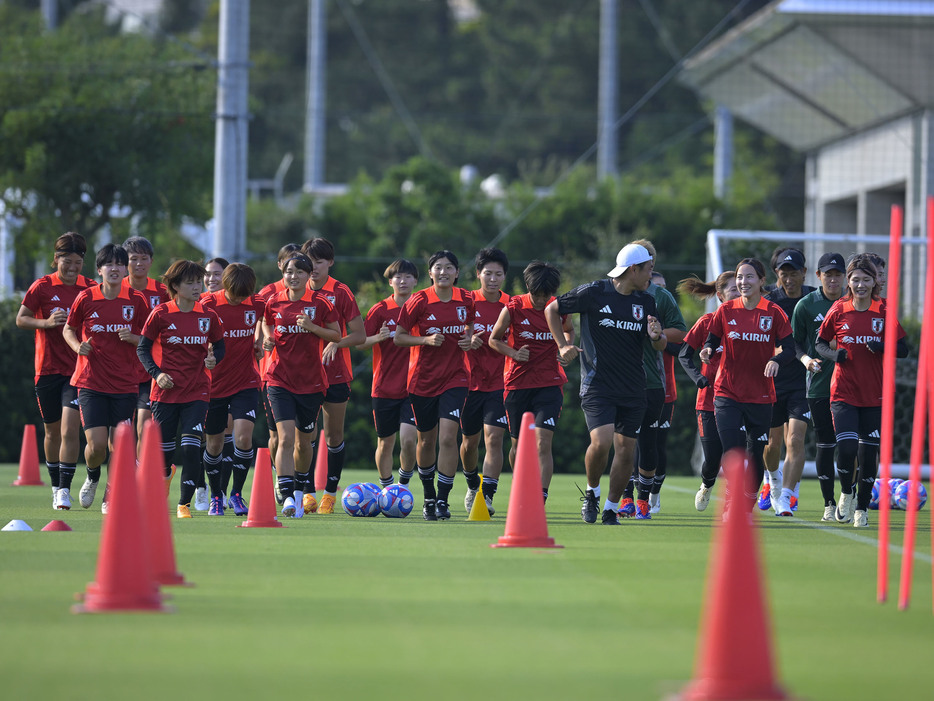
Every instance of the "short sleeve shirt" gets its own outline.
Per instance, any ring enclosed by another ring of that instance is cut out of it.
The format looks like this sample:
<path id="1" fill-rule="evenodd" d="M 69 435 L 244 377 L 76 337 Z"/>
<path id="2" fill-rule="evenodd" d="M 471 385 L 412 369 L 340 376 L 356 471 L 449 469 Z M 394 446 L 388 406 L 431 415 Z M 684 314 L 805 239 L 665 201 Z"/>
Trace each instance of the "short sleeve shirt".
<path id="1" fill-rule="evenodd" d="M 483 345 L 466 353 L 466 358 L 470 377 L 469 386 L 470 391 L 492 392 L 504 389 L 503 373 L 506 357 L 491 348 L 487 342 L 502 309 L 508 303 L 510 296 L 503 292 L 495 302 L 488 302 L 479 289 L 471 292 L 473 297 L 475 310 L 474 323 L 474 333 L 479 335 L 483 341 Z"/>
<path id="2" fill-rule="evenodd" d="M 714 411 L 714 385 L 722 356 L 723 348 L 722 342 L 719 347 L 715 349 L 708 363 L 701 363 L 699 367 L 701 373 L 708 381 L 708 387 L 698 389 L 694 408 L 698 411 Z M 703 347 L 708 335 L 711 322 L 713 318 L 713 312 L 702 315 L 685 336 L 684 343 L 697 351 Z"/>
<path id="3" fill-rule="evenodd" d="M 807 372 L 807 397 L 812 398 L 829 398 L 835 362 L 819 356 L 816 349 L 816 340 L 821 326 L 834 301 L 826 298 L 821 287 L 802 298 L 795 307 L 791 320 L 793 337 L 797 345 L 810 357 L 818 357 L 822 368 L 818 373 Z"/>
<path id="4" fill-rule="evenodd" d="M 147 278 L 147 284 L 145 289 L 140 291 L 144 296 L 151 312 L 161 304 L 170 302 L 170 297 L 168 290 L 164 284 L 151 278 Z M 136 376 L 137 384 L 147 382 L 151 379 L 140 363 Z M 125 277 L 122 282 L 122 286 L 127 289 L 133 289 L 130 283 L 130 277 Z"/>
<path id="5" fill-rule="evenodd" d="M 544 310 L 535 310 L 529 293 L 523 295 L 512 297 L 507 306 L 510 317 L 510 325 L 507 343 L 516 350 L 528 346 L 530 356 L 526 362 L 519 362 L 507 357 L 505 367 L 505 389 L 510 390 L 529 389 L 564 385 L 567 381 L 566 373 L 559 363 L 556 345 L 544 315 Z"/>
<path id="6" fill-rule="evenodd" d="M 663 329 L 673 328 L 683 331 L 687 331 L 687 327 L 682 314 L 674 298 L 668 290 L 651 283 L 646 291 L 650 295 L 656 300 L 657 316 Z M 646 336 L 643 343 L 644 362 L 646 377 L 646 389 L 653 389 L 666 388 L 666 402 L 667 400 L 667 385 L 664 364 L 663 353 L 654 349 L 650 338 Z"/>
<path id="7" fill-rule="evenodd" d="M 330 276 L 323 286 L 316 291 L 323 294 L 336 310 L 341 336 L 347 336 L 347 323 L 361 315 L 355 298 L 349 287 Z M 326 367 L 329 384 L 349 383 L 352 379 L 352 368 L 350 348 L 341 348 L 334 358 Z"/>
<path id="8" fill-rule="evenodd" d="M 776 391 L 779 395 L 790 392 L 799 392 L 805 389 L 807 372 L 804 366 L 799 362 L 791 362 L 781 367 L 774 381 Z M 779 287 L 765 295 L 768 300 L 773 302 L 781 308 L 788 319 L 792 319 L 795 308 L 807 295 L 814 291 L 814 287 L 802 286 L 802 297 L 794 298 L 788 297 L 783 288 Z"/>
<path id="9" fill-rule="evenodd" d="M 302 298 L 296 301 L 289 300 L 289 290 L 284 290 L 267 300 L 265 310 L 265 321 L 272 330 L 276 348 L 269 362 L 264 379 L 269 385 L 281 387 L 295 394 L 311 394 L 325 392 L 329 385 L 321 357 L 323 346 L 321 338 L 298 325 L 297 318 L 304 313 L 315 325 L 324 326 L 338 320 L 337 313 L 326 297 L 319 292 L 306 288 Z"/>
<path id="10" fill-rule="evenodd" d="M 65 285 L 56 271 L 37 280 L 28 288 L 21 305 L 30 310 L 37 319 L 48 319 L 56 310 L 63 309 L 68 315 L 74 301 L 83 290 L 96 284 L 92 280 L 79 274 L 75 285 Z M 35 376 L 36 380 L 43 375 L 72 375 L 75 369 L 77 356 L 64 340 L 61 327 L 47 329 L 37 329 L 35 333 Z"/>
<path id="11" fill-rule="evenodd" d="M 409 354 L 409 348 L 394 345 L 394 339 L 398 318 L 402 308 L 396 303 L 393 297 L 389 296 L 372 307 L 366 317 L 364 324 L 366 335 L 372 336 L 378 333 L 383 324 L 387 325 L 390 334 L 389 338 L 372 346 L 373 356 L 373 374 L 371 396 L 389 399 L 402 399 L 408 396 L 407 385 Z"/>
<path id="12" fill-rule="evenodd" d="M 224 290 L 202 297 L 202 304 L 216 313 L 223 324 L 225 353 L 223 360 L 212 372 L 211 398 L 226 398 L 246 389 L 259 388 L 260 384 L 259 370 L 254 351 L 254 347 L 257 324 L 261 322 L 265 308 L 265 302 L 257 295 L 252 295 L 236 305 L 229 304 Z"/>

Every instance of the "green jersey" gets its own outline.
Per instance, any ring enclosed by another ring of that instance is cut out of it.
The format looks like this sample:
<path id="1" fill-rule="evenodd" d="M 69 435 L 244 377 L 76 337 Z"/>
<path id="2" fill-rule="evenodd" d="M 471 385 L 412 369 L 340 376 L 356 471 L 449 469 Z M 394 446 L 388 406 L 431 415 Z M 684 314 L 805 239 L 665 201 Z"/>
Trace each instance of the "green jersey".
<path id="1" fill-rule="evenodd" d="M 673 328 L 683 331 L 687 331 L 685 322 L 672 293 L 651 282 L 646 292 L 655 299 L 658 316 L 662 329 Z M 651 339 L 646 336 L 643 347 L 643 363 L 646 376 L 646 389 L 665 389 L 664 369 L 662 355 L 652 347 Z"/>
<path id="2" fill-rule="evenodd" d="M 824 319 L 834 302 L 824 296 L 822 287 L 801 298 L 794 310 L 791 321 L 793 338 L 798 348 L 810 357 L 820 359 L 822 369 L 817 373 L 807 372 L 807 398 L 829 398 L 831 382 L 835 363 L 819 356 L 816 350 L 816 339 Z"/>

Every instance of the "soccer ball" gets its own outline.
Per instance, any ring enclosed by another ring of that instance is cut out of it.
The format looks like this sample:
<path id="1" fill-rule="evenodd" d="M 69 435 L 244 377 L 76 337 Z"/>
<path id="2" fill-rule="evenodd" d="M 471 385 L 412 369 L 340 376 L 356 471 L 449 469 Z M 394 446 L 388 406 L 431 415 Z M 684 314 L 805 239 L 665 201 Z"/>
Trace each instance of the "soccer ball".
<path id="1" fill-rule="evenodd" d="M 386 487 L 380 492 L 378 501 L 380 510 L 384 516 L 391 518 L 404 518 L 412 511 L 414 504 L 414 497 L 408 488 L 400 484 L 394 484 Z"/>
<path id="2" fill-rule="evenodd" d="M 367 516 L 374 506 L 376 499 L 372 491 L 363 483 L 355 483 L 350 485 L 342 492 L 341 503 L 344 510 L 349 516 L 360 517 Z"/>
<path id="3" fill-rule="evenodd" d="M 893 509 L 901 508 L 897 505 L 896 498 L 896 491 L 903 481 L 903 480 L 896 478 L 891 478 L 889 481 L 889 486 L 890 504 Z"/>
<path id="4" fill-rule="evenodd" d="M 910 492 L 911 489 L 915 489 L 919 495 L 918 511 L 925 506 L 927 496 L 926 491 L 922 483 L 909 480 L 902 482 L 896 490 L 894 499 L 897 509 L 907 510 Z"/>
<path id="5" fill-rule="evenodd" d="M 869 509 L 873 510 L 877 510 L 879 507 L 879 498 L 881 487 L 881 480 L 875 479 L 872 489 L 871 494 L 871 498 L 869 504 Z"/>
<path id="6" fill-rule="evenodd" d="M 379 504 L 379 497 L 381 493 L 380 487 L 378 485 L 371 483 L 362 483 L 362 487 L 366 491 L 369 498 L 367 502 L 364 515 L 368 517 L 378 516 L 381 511 Z"/>

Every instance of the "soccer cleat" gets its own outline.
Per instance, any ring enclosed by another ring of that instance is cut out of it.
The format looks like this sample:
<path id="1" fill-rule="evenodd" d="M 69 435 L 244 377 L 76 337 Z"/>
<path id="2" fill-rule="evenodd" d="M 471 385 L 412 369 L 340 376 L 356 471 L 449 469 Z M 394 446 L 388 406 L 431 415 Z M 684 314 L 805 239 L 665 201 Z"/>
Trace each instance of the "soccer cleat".
<path id="1" fill-rule="evenodd" d="M 857 528 L 866 528 L 869 524 L 867 511 L 863 510 L 855 510 L 854 513 L 853 525 Z"/>
<path id="2" fill-rule="evenodd" d="M 92 481 L 90 478 L 86 478 L 79 493 L 79 502 L 82 507 L 86 509 L 90 507 L 93 503 L 99 482 Z"/>
<path id="3" fill-rule="evenodd" d="M 318 506 L 317 513 L 326 515 L 334 513 L 335 500 L 335 496 L 325 493 L 322 498 Z"/>
<path id="4" fill-rule="evenodd" d="M 606 509 L 602 511 L 601 521 L 602 525 L 620 525 L 619 519 L 616 513 L 611 509 Z"/>
<path id="5" fill-rule="evenodd" d="M 53 508 L 57 510 L 70 510 L 72 504 L 72 500 L 70 494 L 70 490 L 67 488 L 60 488 L 55 493 L 53 501 Z"/>
<path id="6" fill-rule="evenodd" d="M 853 519 L 853 512 L 855 508 L 855 499 L 852 494 L 841 493 L 841 495 L 836 508 L 835 517 L 838 523 L 850 523 Z"/>
<path id="7" fill-rule="evenodd" d="M 636 515 L 636 507 L 633 499 L 628 497 L 621 500 L 620 504 L 621 504 L 618 515 L 624 518 L 630 518 Z"/>
<path id="8" fill-rule="evenodd" d="M 466 511 L 469 516 L 474 502 L 479 490 L 473 489 L 468 488 L 464 499 L 464 503 Z"/>
<path id="9" fill-rule="evenodd" d="M 188 519 L 192 518 L 190 507 L 187 505 L 177 505 L 177 513 L 176 515 L 178 519 Z"/>
<path id="10" fill-rule="evenodd" d="M 55 506 L 56 502 L 57 492 L 59 491 L 59 487 L 53 487 L 51 488 L 52 494 L 52 505 L 54 510 L 57 507 Z"/>
<path id="11" fill-rule="evenodd" d="M 491 497 L 486 496 L 484 497 L 486 504 L 490 517 L 495 514 L 495 509 L 493 505 Z"/>
<path id="12" fill-rule="evenodd" d="M 170 491 L 172 481 L 176 473 L 177 468 L 173 463 L 170 467 L 169 475 L 165 477 L 166 496 L 168 496 Z"/>
<path id="13" fill-rule="evenodd" d="M 593 491 L 587 490 L 581 498 L 583 505 L 581 510 L 582 518 L 584 522 L 592 524 L 596 522 L 599 511 L 597 496 Z"/>
<path id="14" fill-rule="evenodd" d="M 660 512 L 660 493 L 650 493 L 648 501 L 650 509 L 650 514 L 656 514 Z"/>
<path id="15" fill-rule="evenodd" d="M 707 487 L 702 484 L 695 496 L 695 507 L 698 512 L 702 512 L 705 511 L 709 504 L 712 493 L 712 487 Z"/>
<path id="16" fill-rule="evenodd" d="M 790 498 L 790 505 L 792 512 L 797 511 L 798 507 L 798 497 L 793 495 Z"/>
<path id="17" fill-rule="evenodd" d="M 219 496 L 211 496 L 208 515 L 213 516 L 223 516 L 224 512 L 223 497 Z"/>
<path id="18" fill-rule="evenodd" d="M 829 505 L 824 507 L 823 516 L 821 520 L 823 522 L 833 522 L 836 520 L 835 517 L 836 505 Z"/>
<path id="19" fill-rule="evenodd" d="M 293 516 L 293 518 L 299 519 L 304 517 L 305 513 L 303 504 L 304 500 L 304 494 L 299 490 L 295 490 L 293 493 L 293 501 L 295 505 L 295 510 Z"/>
<path id="20" fill-rule="evenodd" d="M 651 516 L 649 504 L 648 500 L 637 499 L 636 502 L 636 511 L 635 518 L 638 520 L 650 520 Z"/>
<path id="21" fill-rule="evenodd" d="M 758 496 L 758 509 L 765 511 L 772 507 L 771 494 L 771 487 L 769 482 L 766 482 L 761 489 Z"/>
<path id="22" fill-rule="evenodd" d="M 318 509 L 318 504 L 317 500 L 313 494 L 308 493 L 303 495 L 302 500 L 302 506 L 305 514 L 315 513 Z"/>
<path id="23" fill-rule="evenodd" d="M 423 518 L 427 521 L 437 521 L 436 508 L 436 502 L 432 499 L 426 499 L 423 504 Z"/>
<path id="24" fill-rule="evenodd" d="M 435 503 L 435 512 L 437 520 L 450 520 L 451 514 L 448 503 L 444 500 L 437 499 Z"/>
<path id="25" fill-rule="evenodd" d="M 109 482 L 105 487 L 103 498 L 101 505 L 101 514 L 108 514 L 109 504 L 109 499 L 110 487 Z"/>
<path id="26" fill-rule="evenodd" d="M 789 498 L 781 495 L 776 501 L 775 511 L 777 516 L 784 517 L 789 517 L 793 516 Z"/>
<path id="27" fill-rule="evenodd" d="M 284 499 L 282 508 L 281 512 L 284 517 L 293 517 L 296 511 L 296 507 L 295 502 L 293 497 L 289 496 Z"/>
<path id="28" fill-rule="evenodd" d="M 248 508 L 242 497 L 238 492 L 230 495 L 228 502 L 228 506 L 233 509 L 235 515 L 240 516 L 248 515 Z"/>
<path id="29" fill-rule="evenodd" d="M 208 494 L 207 487 L 198 487 L 195 491 L 193 505 L 196 510 L 201 511 L 209 510 L 212 503 L 212 499 Z"/>

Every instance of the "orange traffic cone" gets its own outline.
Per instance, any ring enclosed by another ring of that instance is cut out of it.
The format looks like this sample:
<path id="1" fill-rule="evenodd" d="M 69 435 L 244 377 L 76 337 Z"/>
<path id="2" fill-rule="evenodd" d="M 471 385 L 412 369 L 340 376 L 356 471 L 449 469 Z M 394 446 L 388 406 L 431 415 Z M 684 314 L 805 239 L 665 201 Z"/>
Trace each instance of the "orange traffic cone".
<path id="1" fill-rule="evenodd" d="M 18 476 L 12 484 L 16 486 L 44 486 L 44 482 L 40 479 L 36 431 L 36 427 L 32 424 L 26 424 L 24 428 L 20 458 Z"/>
<path id="2" fill-rule="evenodd" d="M 140 451 L 140 463 L 137 475 L 137 490 L 142 509 L 143 527 L 153 579 L 160 585 L 192 586 L 176 568 L 173 537 L 169 520 L 168 512 L 163 494 L 165 487 L 164 458 L 161 446 L 161 430 L 157 421 L 149 419 L 144 426 Z"/>
<path id="3" fill-rule="evenodd" d="M 256 463 L 253 473 L 253 480 L 249 505 L 248 518 L 237 527 L 283 527 L 282 523 L 278 521 L 272 481 L 270 456 L 267 448 L 257 448 Z"/>
<path id="4" fill-rule="evenodd" d="M 328 450 L 326 442 L 324 438 L 323 432 L 319 432 L 319 439 L 317 443 L 317 451 L 314 472 L 314 486 L 316 491 L 324 491 L 327 485 L 328 465 Z"/>
<path id="5" fill-rule="evenodd" d="M 103 523 L 95 581 L 88 584 L 83 602 L 73 607 L 74 613 L 86 613 L 128 611 L 167 611 L 151 573 L 135 481 L 135 455 L 133 428 L 127 424 L 120 424 L 116 430 L 114 451 L 109 464 L 109 478 L 111 490 L 109 511 Z"/>
<path id="6" fill-rule="evenodd" d="M 786 693 L 775 681 L 772 662 L 771 629 L 760 572 L 757 540 L 749 518 L 749 505 L 741 488 L 734 488 L 729 497 L 729 518 L 714 535 L 703 610 L 694 677 L 679 698 L 692 701 L 737 699 L 758 700 L 787 699 Z M 732 485 L 743 485 L 744 453 L 737 448 L 723 457 L 724 470 Z"/>
<path id="7" fill-rule="evenodd" d="M 504 534 L 492 547 L 525 547 L 548 548 L 564 547 L 555 543 L 548 533 L 542 493 L 541 469 L 538 457 L 533 414 L 527 411 L 523 416 L 518 442 L 516 459 Z"/>

